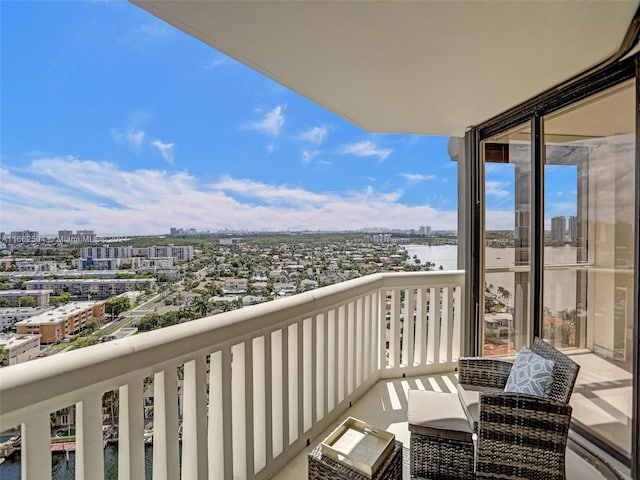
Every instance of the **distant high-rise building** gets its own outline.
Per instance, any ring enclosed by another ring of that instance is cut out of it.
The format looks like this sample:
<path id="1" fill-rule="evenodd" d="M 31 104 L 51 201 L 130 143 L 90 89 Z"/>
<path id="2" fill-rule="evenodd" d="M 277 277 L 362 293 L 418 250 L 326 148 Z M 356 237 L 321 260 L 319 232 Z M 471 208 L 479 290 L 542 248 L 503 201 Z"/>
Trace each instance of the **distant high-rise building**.
<path id="1" fill-rule="evenodd" d="M 94 243 L 96 240 L 96 236 L 94 231 L 92 230 L 77 230 L 76 235 L 79 243 Z"/>
<path id="2" fill-rule="evenodd" d="M 71 243 L 71 240 L 73 236 L 73 231 L 71 230 L 59 230 L 58 233 L 58 240 L 62 243 Z"/>
<path id="3" fill-rule="evenodd" d="M 23 231 L 12 231 L 8 240 L 13 243 L 33 243 L 40 241 L 39 231 L 33 231 L 25 230 Z"/>
<path id="4" fill-rule="evenodd" d="M 559 242 L 565 241 L 566 233 L 566 218 L 563 216 L 558 216 L 551 219 L 551 237 L 552 241 L 561 241 Z"/>
<path id="5" fill-rule="evenodd" d="M 572 242 L 577 242 L 578 238 L 578 220 L 577 216 L 570 216 L 569 219 L 569 240 Z"/>
<path id="6" fill-rule="evenodd" d="M 78 230 L 75 234 L 70 230 L 58 230 L 58 240 L 62 243 L 76 244 L 77 243 L 96 243 L 96 233 L 92 230 Z"/>
<path id="7" fill-rule="evenodd" d="M 376 234 L 371 237 L 373 243 L 387 243 L 391 242 L 392 235 L 390 234 Z"/>
<path id="8" fill-rule="evenodd" d="M 431 227 L 429 226 L 420 226 L 418 231 L 419 235 L 426 236 L 430 236 L 431 234 Z"/>

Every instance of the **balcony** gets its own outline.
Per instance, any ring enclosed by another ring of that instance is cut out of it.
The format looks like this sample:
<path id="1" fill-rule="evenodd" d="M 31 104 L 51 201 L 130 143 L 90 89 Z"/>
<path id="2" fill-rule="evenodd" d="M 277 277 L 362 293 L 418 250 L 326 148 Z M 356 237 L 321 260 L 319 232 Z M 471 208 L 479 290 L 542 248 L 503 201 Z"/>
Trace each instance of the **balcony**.
<path id="1" fill-rule="evenodd" d="M 119 391 L 118 479 L 145 479 L 145 426 L 144 385 L 153 377 L 153 454 L 151 470 L 153 479 L 180 478 L 199 479 L 306 478 L 306 452 L 348 413 L 391 430 L 408 446 L 406 423 L 406 391 L 410 388 L 451 389 L 465 325 L 464 271 L 443 272 L 376 274 L 271 302 L 3 369 L 0 373 L 0 431 L 22 426 L 22 479 L 51 479 L 50 412 L 76 405 L 76 479 L 104 479 L 104 458 L 102 397 L 106 391 Z M 569 451 L 569 478 L 599 478 L 594 470 Z M 182 396 L 178 396 L 178 375 L 182 378 Z M 411 328 L 405 327 L 405 318 L 413 319 Z"/>

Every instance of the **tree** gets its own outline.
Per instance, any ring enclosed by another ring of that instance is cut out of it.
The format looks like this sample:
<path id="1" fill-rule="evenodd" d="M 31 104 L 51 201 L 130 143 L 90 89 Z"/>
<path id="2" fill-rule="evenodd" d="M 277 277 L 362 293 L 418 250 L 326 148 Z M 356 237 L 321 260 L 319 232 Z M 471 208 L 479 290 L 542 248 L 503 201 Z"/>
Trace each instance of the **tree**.
<path id="1" fill-rule="evenodd" d="M 100 328 L 101 324 L 98 320 L 94 319 L 85 324 L 85 332 L 89 334 L 94 332 Z"/>
<path id="2" fill-rule="evenodd" d="M 9 302 L 8 299 L 4 298 L 5 297 L 0 297 L 0 308 L 8 307 L 9 306 Z"/>
<path id="3" fill-rule="evenodd" d="M 32 296 L 26 295 L 24 296 L 20 296 L 18 300 L 20 306 L 27 307 L 35 307 L 36 305 L 36 301 L 34 297 Z"/>
<path id="4" fill-rule="evenodd" d="M 118 418 L 119 408 L 119 390 L 117 389 L 106 392 L 103 396 L 103 408 L 107 409 L 110 413 L 110 420 L 112 427 L 116 422 L 114 421 Z"/>
<path id="5" fill-rule="evenodd" d="M 50 304 L 53 306 L 57 306 L 62 305 L 68 303 L 71 299 L 71 295 L 68 293 L 62 293 L 61 295 L 57 296 L 50 297 Z"/>
<path id="6" fill-rule="evenodd" d="M 192 308 L 200 315 L 200 318 L 204 317 L 211 311 L 212 307 L 209 295 L 203 294 L 194 299 L 192 304 Z"/>
<path id="7" fill-rule="evenodd" d="M 131 307 L 130 300 L 128 296 L 120 296 L 115 298 L 110 299 L 105 302 L 105 311 L 113 317 L 117 316 L 121 313 L 130 309 Z"/>
<path id="8" fill-rule="evenodd" d="M 149 331 L 153 330 L 158 327 L 159 315 L 155 314 L 149 314 L 145 315 L 137 322 L 136 326 L 140 332 Z"/>

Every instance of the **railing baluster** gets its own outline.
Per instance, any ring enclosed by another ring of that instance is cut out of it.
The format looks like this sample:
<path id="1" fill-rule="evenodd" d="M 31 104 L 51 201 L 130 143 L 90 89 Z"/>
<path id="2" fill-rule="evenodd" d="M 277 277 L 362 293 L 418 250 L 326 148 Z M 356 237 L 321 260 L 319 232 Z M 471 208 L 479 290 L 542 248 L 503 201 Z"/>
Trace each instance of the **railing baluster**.
<path id="1" fill-rule="evenodd" d="M 447 338 L 446 347 L 446 363 L 452 363 L 453 359 L 452 352 L 453 348 L 454 326 L 454 313 L 453 294 L 454 286 L 449 286 L 444 289 L 444 295 L 446 299 L 446 310 L 443 305 L 443 312 L 446 312 L 446 340 Z"/>
<path id="2" fill-rule="evenodd" d="M 355 301 L 350 301 L 345 307 L 345 322 L 346 344 L 345 348 L 346 352 L 346 377 L 347 381 L 346 390 L 346 396 L 350 395 L 354 392 L 355 376 L 355 305 Z"/>
<path id="3" fill-rule="evenodd" d="M 21 427 L 21 478 L 26 479 L 47 480 L 51 479 L 51 453 L 50 440 L 51 434 L 49 413 L 45 411 L 36 410 L 38 411 L 31 411 L 28 417 Z"/>
<path id="4" fill-rule="evenodd" d="M 428 362 L 435 365 L 439 362 L 440 323 L 439 288 L 432 287 L 428 289 L 428 341 L 427 356 Z"/>
<path id="5" fill-rule="evenodd" d="M 304 416 L 305 412 L 304 395 L 304 379 L 305 371 L 303 367 L 303 353 L 304 341 L 303 320 L 301 319 L 296 322 L 296 341 L 295 345 L 297 348 L 295 363 L 296 367 L 297 385 L 296 394 L 297 392 L 297 400 L 296 439 L 302 438 L 304 431 Z"/>
<path id="6" fill-rule="evenodd" d="M 233 479 L 233 467 L 232 434 L 233 429 L 232 418 L 233 405 L 232 402 L 232 371 L 233 353 L 230 345 L 224 345 L 221 350 L 220 354 L 221 368 L 221 389 L 222 403 L 221 407 L 222 423 L 223 459 L 224 480 L 229 480 Z M 212 477 L 209 480 L 217 480 Z"/>
<path id="7" fill-rule="evenodd" d="M 143 434 L 144 430 L 143 405 L 143 388 L 142 379 L 134 378 L 126 384 L 120 387 L 119 392 L 118 465 L 118 472 L 119 480 L 135 480 L 144 478 L 145 474 Z"/>
<path id="8" fill-rule="evenodd" d="M 232 345 L 232 352 L 233 356 L 231 376 L 231 392 L 232 398 L 231 413 L 233 430 L 232 428 L 231 442 L 233 454 L 233 478 L 243 480 L 247 478 L 248 471 L 247 470 L 247 448 L 246 423 L 245 416 L 247 412 L 246 405 L 245 379 L 246 371 L 246 355 L 245 343 Z"/>
<path id="9" fill-rule="evenodd" d="M 288 355 L 288 387 L 287 408 L 289 423 L 289 440 L 287 445 L 291 445 L 298 437 L 298 424 L 300 403 L 299 400 L 299 384 L 298 341 L 299 339 L 298 334 L 299 332 L 297 324 L 291 324 L 286 329 L 288 333 L 288 339 L 286 347 Z"/>
<path id="10" fill-rule="evenodd" d="M 183 399 L 183 435 L 182 466 L 182 479 L 203 479 L 208 477 L 207 419 L 206 376 L 205 356 L 199 356 L 184 364 Z"/>
<path id="11" fill-rule="evenodd" d="M 238 388 L 239 398 L 234 402 L 234 406 L 240 406 L 244 408 L 244 412 L 241 408 L 237 415 L 237 424 L 244 427 L 244 432 L 242 432 L 240 437 L 244 444 L 239 446 L 238 451 L 241 453 L 244 447 L 244 478 L 249 478 L 253 477 L 255 470 L 254 435 L 254 417 L 253 364 L 253 343 L 251 339 L 247 339 L 242 345 L 243 354 L 238 366 L 239 370 L 238 375 Z M 233 366 L 235 371 L 236 365 Z"/>
<path id="12" fill-rule="evenodd" d="M 407 358 L 403 361 L 407 367 L 413 367 L 415 363 L 414 353 L 415 343 L 414 333 L 415 323 L 415 298 L 414 289 L 412 287 L 406 291 L 405 296 L 404 334 L 404 341 L 407 345 Z"/>
<path id="13" fill-rule="evenodd" d="M 366 381 L 369 377 L 371 361 L 371 339 L 372 335 L 371 324 L 371 305 L 372 295 L 366 295 L 363 299 L 363 314 L 362 312 L 363 326 L 363 381 Z"/>
<path id="14" fill-rule="evenodd" d="M 101 480 L 104 476 L 104 462 L 103 458 L 104 446 L 104 442 L 102 430 L 102 396 L 98 391 L 91 394 L 85 395 L 80 402 L 76 402 L 75 406 L 76 410 L 76 480 Z"/>
<path id="15" fill-rule="evenodd" d="M 426 314 L 426 297 L 425 299 L 426 291 L 422 288 L 418 288 L 416 298 L 416 321 L 415 332 L 416 358 L 417 364 L 421 366 L 426 364 L 427 331 Z"/>
<path id="16" fill-rule="evenodd" d="M 253 381 L 253 415 L 252 430 L 253 428 L 254 471 L 257 473 L 266 467 L 267 463 L 267 454 L 265 438 L 266 426 L 266 415 L 267 411 L 265 407 L 266 401 L 265 390 L 265 356 L 264 351 L 265 337 L 261 335 L 252 340 L 252 374 L 248 379 Z"/>
<path id="17" fill-rule="evenodd" d="M 390 364 L 393 367 L 399 367 L 401 359 L 401 349 L 400 336 L 401 332 L 400 328 L 401 292 L 398 288 L 392 291 L 392 297 L 391 320 L 390 357 L 391 361 Z"/>
<path id="18" fill-rule="evenodd" d="M 381 370 L 385 368 L 389 365 L 389 354 L 386 343 L 386 333 L 387 329 L 386 324 L 386 298 L 387 292 L 384 288 L 378 291 L 377 311 L 374 317 L 374 326 L 377 326 L 378 334 L 378 340 L 377 344 L 378 356 L 377 365 L 374 366 L 374 370 Z"/>
<path id="19" fill-rule="evenodd" d="M 328 313 L 327 322 L 328 320 L 328 344 L 327 365 L 328 383 L 327 390 L 328 394 L 327 407 L 327 412 L 332 412 L 338 403 L 338 367 L 336 359 L 338 354 L 338 322 L 336 309 L 331 309 Z"/>
<path id="20" fill-rule="evenodd" d="M 306 432 L 313 426 L 313 419 L 316 409 L 316 395 L 314 395 L 314 390 L 316 386 L 316 339 L 315 316 L 304 320 L 302 326 L 303 349 L 302 350 L 303 359 L 302 364 L 302 378 L 304 395 L 303 402 L 304 407 L 303 412 L 302 433 Z"/>
<path id="21" fill-rule="evenodd" d="M 363 381 L 364 359 L 363 343 L 365 342 L 364 334 L 363 315 L 364 298 L 360 297 L 354 303 L 356 311 L 355 314 L 355 334 L 356 346 L 355 350 L 356 354 L 355 359 L 355 385 L 356 389 L 359 388 Z"/>
<path id="22" fill-rule="evenodd" d="M 321 409 L 319 409 L 319 419 L 324 419 L 329 411 L 329 378 L 330 372 L 328 366 L 328 350 L 329 346 L 328 323 L 328 316 L 327 312 L 325 312 L 319 316 L 319 322 L 321 319 L 321 343 L 319 351 L 322 353 L 321 366 L 322 370 L 318 372 L 318 375 L 322 374 L 320 381 L 322 383 L 321 392 L 318 399 L 321 400 Z"/>
<path id="23" fill-rule="evenodd" d="M 289 437 L 289 421 L 290 417 L 289 402 L 290 376 L 288 352 L 289 352 L 288 327 L 283 327 L 281 331 L 282 337 L 281 345 L 282 365 L 282 408 L 281 412 L 282 430 L 282 437 L 283 451 L 290 445 Z"/>
<path id="24" fill-rule="evenodd" d="M 441 287 L 437 287 L 433 290 L 435 291 L 434 317 L 434 363 L 438 364 L 443 362 L 442 354 L 442 344 L 444 320 L 444 315 L 446 314 L 444 302 L 444 295 Z"/>
<path id="25" fill-rule="evenodd" d="M 178 406 L 177 376 L 175 367 L 170 367 L 154 374 L 154 399 L 153 422 L 154 427 L 153 434 L 153 480 L 166 480 L 177 479 L 179 475 Z"/>
<path id="26" fill-rule="evenodd" d="M 338 405 L 345 399 L 346 383 L 346 374 L 345 370 L 346 360 L 346 331 L 344 313 L 344 307 L 340 306 L 336 311 L 337 350 L 337 363 L 336 367 L 337 373 L 337 398 L 336 405 Z"/>
<path id="27" fill-rule="evenodd" d="M 452 360 L 456 363 L 459 359 L 461 350 L 462 334 L 462 313 L 464 310 L 462 303 L 462 289 L 459 285 L 453 289 L 454 291 L 453 333 L 452 337 L 453 339 L 452 352 L 451 350 Z"/>
<path id="28" fill-rule="evenodd" d="M 225 478 L 225 452 L 224 439 L 223 408 L 224 402 L 223 393 L 222 352 L 218 351 L 210 354 L 209 392 L 208 425 L 209 463 L 208 471 L 209 473 L 209 480 L 213 480 Z"/>
<path id="29" fill-rule="evenodd" d="M 270 466 L 273 462 L 274 456 L 274 435 L 273 431 L 274 427 L 272 414 L 273 408 L 273 390 L 274 386 L 273 382 L 272 361 L 272 346 L 271 333 L 264 334 L 264 373 L 265 391 L 264 395 L 265 405 L 264 404 L 265 412 L 265 432 L 265 444 L 266 466 Z"/>

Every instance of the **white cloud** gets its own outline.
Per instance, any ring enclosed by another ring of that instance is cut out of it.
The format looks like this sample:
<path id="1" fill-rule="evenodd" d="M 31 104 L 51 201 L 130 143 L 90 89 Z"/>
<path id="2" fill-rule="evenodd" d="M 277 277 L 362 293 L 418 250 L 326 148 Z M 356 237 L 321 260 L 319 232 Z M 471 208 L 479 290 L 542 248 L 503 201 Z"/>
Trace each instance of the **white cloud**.
<path id="1" fill-rule="evenodd" d="M 142 143 L 144 139 L 145 132 L 141 130 L 137 130 L 129 129 L 126 135 L 128 142 L 138 149 L 142 146 Z"/>
<path id="2" fill-rule="evenodd" d="M 425 181 L 432 180 L 436 179 L 436 176 L 431 174 L 427 175 L 415 173 L 400 173 L 399 175 L 403 177 L 408 181 L 412 183 L 417 183 Z"/>
<path id="3" fill-rule="evenodd" d="M 321 145 L 328 133 L 327 127 L 323 126 L 317 126 L 299 134 L 295 137 L 296 139 L 312 143 L 316 145 Z"/>
<path id="4" fill-rule="evenodd" d="M 341 149 L 342 153 L 351 154 L 362 157 L 371 156 L 378 157 L 379 161 L 383 161 L 392 153 L 392 149 L 384 149 L 377 147 L 375 143 L 371 141 L 365 141 L 346 145 Z"/>
<path id="5" fill-rule="evenodd" d="M 141 130 L 136 130 L 132 128 L 129 128 L 126 133 L 123 133 L 118 130 L 114 129 L 111 130 L 111 135 L 117 142 L 122 143 L 126 143 L 128 144 L 137 150 L 141 149 L 145 136 L 145 132 Z"/>
<path id="6" fill-rule="evenodd" d="M 509 182 L 501 181 L 487 181 L 485 184 L 485 196 L 491 196 L 499 200 L 507 198 L 511 193 L 506 189 L 510 184 Z"/>
<path id="7" fill-rule="evenodd" d="M 435 229 L 456 229 L 457 211 L 436 209 L 427 205 L 411 206 L 400 203 L 403 191 L 383 192 L 371 187 L 357 191 L 335 192 L 315 192 L 295 186 L 266 184 L 249 179 L 225 177 L 210 185 L 202 185 L 195 176 L 182 172 L 169 172 L 161 170 L 124 170 L 112 163 L 78 159 L 73 157 L 35 159 L 27 169 L 3 169 L 1 173 L 3 187 L 0 192 L 1 230 L 8 231 L 24 228 L 28 218 L 28 226 L 43 233 L 54 233 L 63 226 L 93 229 L 99 234 L 163 234 L 173 225 L 186 225 L 203 230 L 233 229 L 282 230 L 297 228 L 332 230 L 347 230 L 365 226 L 368 219 L 379 219 L 390 228 L 405 228 L 414 224 L 417 217 Z"/>
<path id="8" fill-rule="evenodd" d="M 302 159 L 304 164 L 308 164 L 316 158 L 320 153 L 320 151 L 316 150 L 312 150 L 314 151 L 303 151 L 302 155 Z"/>
<path id="9" fill-rule="evenodd" d="M 248 127 L 249 129 L 258 131 L 274 137 L 278 136 L 284 123 L 285 119 L 283 112 L 283 108 L 281 106 L 277 106 L 273 109 L 265 114 L 262 120 L 252 123 Z"/>
<path id="10" fill-rule="evenodd" d="M 164 143 L 159 140 L 154 140 L 151 144 L 158 149 L 165 161 L 170 164 L 174 164 L 173 148 L 174 150 L 175 144 L 173 143 Z"/>
<path id="11" fill-rule="evenodd" d="M 209 70 L 214 69 L 222 65 L 226 62 L 227 58 L 222 56 L 218 56 L 202 67 L 206 70 Z"/>

